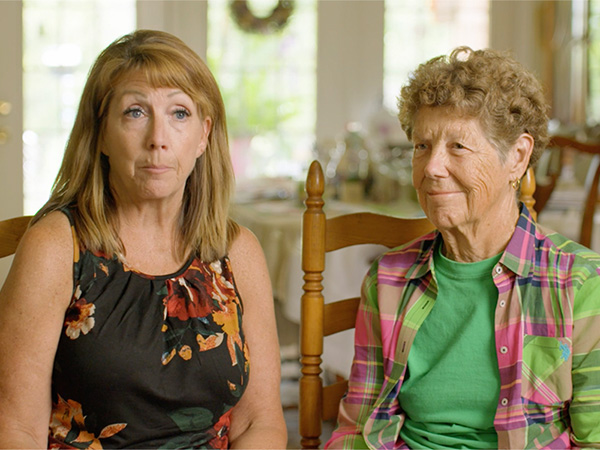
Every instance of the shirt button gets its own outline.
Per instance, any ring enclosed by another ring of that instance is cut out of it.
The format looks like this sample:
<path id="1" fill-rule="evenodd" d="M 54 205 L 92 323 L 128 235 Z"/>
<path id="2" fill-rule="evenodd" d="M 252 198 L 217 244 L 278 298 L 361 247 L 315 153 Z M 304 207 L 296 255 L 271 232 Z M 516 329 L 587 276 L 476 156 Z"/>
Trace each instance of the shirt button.
<path id="1" fill-rule="evenodd" d="M 499 306 L 501 307 L 505 307 L 506 303 L 504 300 L 502 300 L 499 302 Z"/>
<path id="2" fill-rule="evenodd" d="M 502 354 L 506 354 L 508 352 L 508 348 L 506 346 L 502 346 L 500 349 L 500 351 Z"/>
<path id="3" fill-rule="evenodd" d="M 508 404 L 508 400 L 507 398 L 503 398 L 501 401 L 501 405 L 504 406 L 506 406 Z"/>
<path id="4" fill-rule="evenodd" d="M 495 269 L 496 273 L 498 274 L 502 273 L 502 267 L 499 265 L 497 265 Z"/>

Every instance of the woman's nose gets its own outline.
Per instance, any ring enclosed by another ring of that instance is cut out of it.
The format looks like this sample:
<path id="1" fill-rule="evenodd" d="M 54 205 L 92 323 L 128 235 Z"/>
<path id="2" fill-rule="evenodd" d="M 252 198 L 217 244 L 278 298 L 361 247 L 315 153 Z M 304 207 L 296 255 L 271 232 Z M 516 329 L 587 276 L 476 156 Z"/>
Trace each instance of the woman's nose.
<path id="1" fill-rule="evenodd" d="M 166 121 L 159 117 L 153 116 L 149 122 L 148 139 L 148 143 L 147 147 L 151 150 L 162 149 L 167 148 L 168 142 L 168 137 L 167 126 Z"/>
<path id="2" fill-rule="evenodd" d="M 427 177 L 433 178 L 442 177 L 447 174 L 447 160 L 445 152 L 441 149 L 434 147 L 431 152 L 430 152 L 424 165 L 424 172 Z"/>

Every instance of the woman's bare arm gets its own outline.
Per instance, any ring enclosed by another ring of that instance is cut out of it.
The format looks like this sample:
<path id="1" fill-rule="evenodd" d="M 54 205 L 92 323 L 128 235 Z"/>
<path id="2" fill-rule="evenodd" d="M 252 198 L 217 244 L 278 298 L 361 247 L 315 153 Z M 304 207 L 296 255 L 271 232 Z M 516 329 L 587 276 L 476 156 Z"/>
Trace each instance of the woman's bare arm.
<path id="1" fill-rule="evenodd" d="M 66 216 L 55 211 L 38 222 L 26 232 L 17 250 L 9 273 L 0 293 L 0 400 L 0 448 L 47 448 L 48 430 L 51 408 L 51 378 L 53 363 L 66 309 L 69 304 L 73 287 L 73 241 L 70 225 Z"/>
<path id="2" fill-rule="evenodd" d="M 249 348 L 250 358 L 250 372 L 249 383 L 241 400 L 233 409 L 230 436 L 232 448 L 284 449 L 287 444 L 287 432 L 283 414 L 280 396 L 280 360 L 278 339 L 276 329 L 272 289 L 263 252 L 256 238 L 249 230 L 243 228 L 231 247 L 230 256 L 234 277 L 244 305 L 244 312 L 242 325 Z"/>

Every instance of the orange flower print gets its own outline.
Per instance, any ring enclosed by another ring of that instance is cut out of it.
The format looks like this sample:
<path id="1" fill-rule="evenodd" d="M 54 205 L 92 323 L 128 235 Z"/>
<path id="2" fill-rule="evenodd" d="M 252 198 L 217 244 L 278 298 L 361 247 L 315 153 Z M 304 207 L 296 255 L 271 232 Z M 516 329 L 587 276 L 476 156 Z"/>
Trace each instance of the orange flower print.
<path id="1" fill-rule="evenodd" d="M 180 348 L 178 353 L 181 358 L 187 361 L 188 360 L 190 360 L 192 356 L 192 352 L 191 348 L 187 345 L 185 345 Z"/>
<path id="2" fill-rule="evenodd" d="M 50 422 L 50 436 L 54 439 L 62 441 L 68 444 L 75 443 L 82 444 L 86 444 L 87 448 L 96 449 L 103 449 L 100 439 L 104 439 L 113 436 L 125 428 L 128 424 L 122 423 L 112 424 L 104 427 L 98 437 L 86 430 L 85 421 L 82 410 L 82 405 L 74 400 L 64 400 L 59 394 L 58 402 L 53 404 L 53 409 Z M 78 435 L 66 442 L 66 438 L 73 429 L 73 425 L 76 425 L 75 429 L 79 431 Z"/>
<path id="3" fill-rule="evenodd" d="M 220 305 L 220 310 L 213 312 L 213 318 L 216 323 L 221 326 L 223 331 L 227 337 L 227 344 L 233 366 L 238 363 L 236 348 L 241 349 L 242 345 L 240 336 L 239 319 L 237 310 L 237 306 L 233 301 L 236 297 L 235 290 L 231 282 L 222 276 L 222 268 L 221 261 L 215 261 L 209 265 L 213 271 L 212 289 L 211 292 L 214 299 L 219 301 Z"/>
<path id="4" fill-rule="evenodd" d="M 247 373 L 249 371 L 250 365 L 250 357 L 249 353 L 248 346 L 245 342 L 244 344 L 244 348 L 243 349 L 245 362 L 244 371 Z"/>
<path id="5" fill-rule="evenodd" d="M 81 333 L 86 334 L 95 326 L 95 320 L 92 316 L 95 311 L 95 304 L 88 304 L 85 299 L 79 299 L 81 292 L 80 287 L 77 286 L 74 298 L 66 314 L 65 323 L 66 328 L 65 332 L 68 337 L 73 340 L 78 338 Z"/>
<path id="6" fill-rule="evenodd" d="M 165 366 L 172 360 L 176 353 L 176 349 L 174 348 L 172 348 L 170 352 L 164 352 L 161 358 L 162 365 L 166 365 Z"/>
<path id="7" fill-rule="evenodd" d="M 233 366 L 238 363 L 236 352 L 236 344 L 239 349 L 243 348 L 239 332 L 239 328 L 238 315 L 234 304 L 230 303 L 223 306 L 223 311 L 216 311 L 213 315 L 215 322 L 219 325 L 221 325 L 223 330 L 227 336 L 227 344 Z"/>
<path id="8" fill-rule="evenodd" d="M 107 266 L 103 263 L 99 263 L 99 267 L 105 274 L 107 277 L 109 274 L 109 270 Z"/>
<path id="9" fill-rule="evenodd" d="M 196 337 L 197 342 L 199 345 L 199 351 L 205 351 L 213 349 L 219 346 L 222 342 L 224 337 L 223 333 L 216 333 L 218 334 L 208 336 L 206 338 L 199 333 Z"/>
<path id="10" fill-rule="evenodd" d="M 240 397 L 244 391 L 245 390 L 243 386 L 238 384 L 233 383 L 228 380 L 227 379 L 227 383 L 230 391 L 235 397 Z"/>

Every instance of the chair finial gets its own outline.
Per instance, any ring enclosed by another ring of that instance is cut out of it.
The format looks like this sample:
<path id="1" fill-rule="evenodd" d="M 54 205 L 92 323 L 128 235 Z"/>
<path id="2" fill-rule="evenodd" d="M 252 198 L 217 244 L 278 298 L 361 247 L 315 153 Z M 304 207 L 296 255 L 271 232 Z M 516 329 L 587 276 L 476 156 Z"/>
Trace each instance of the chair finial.
<path id="1" fill-rule="evenodd" d="M 323 195 L 325 186 L 324 177 L 323 171 L 320 163 L 315 159 L 311 164 L 309 168 L 309 174 L 307 178 L 306 189 L 308 197 L 313 197 L 317 196 L 320 197 Z"/>

